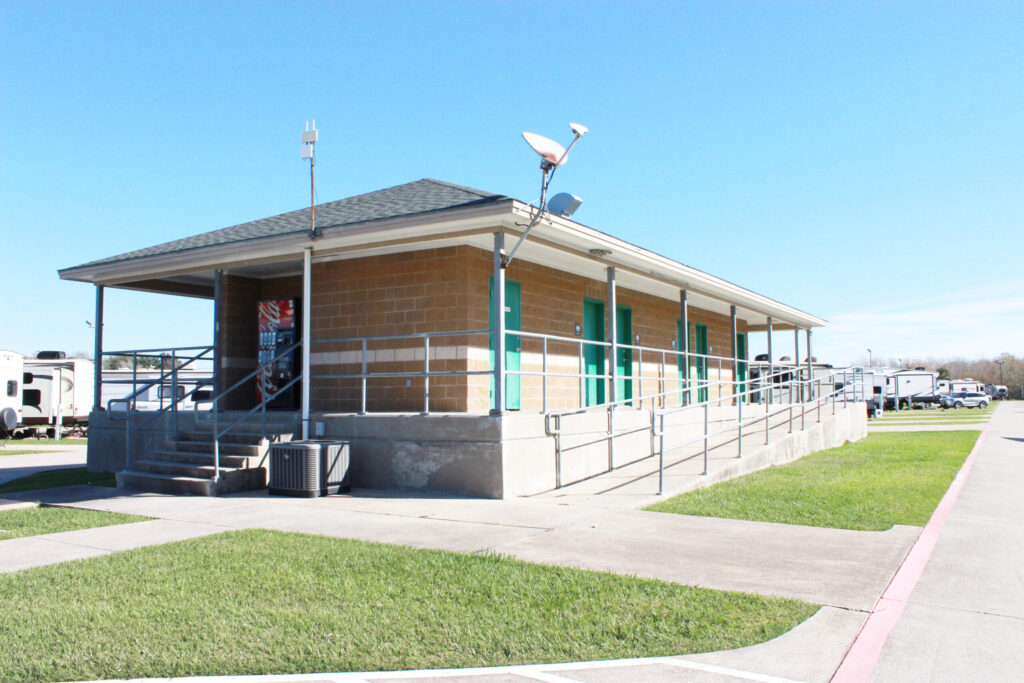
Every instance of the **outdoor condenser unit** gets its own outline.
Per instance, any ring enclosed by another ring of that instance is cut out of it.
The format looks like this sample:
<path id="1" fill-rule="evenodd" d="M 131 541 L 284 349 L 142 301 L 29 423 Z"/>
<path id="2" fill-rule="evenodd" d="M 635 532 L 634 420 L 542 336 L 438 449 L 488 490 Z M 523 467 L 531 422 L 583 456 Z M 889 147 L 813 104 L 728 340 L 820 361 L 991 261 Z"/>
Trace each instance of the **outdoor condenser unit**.
<path id="1" fill-rule="evenodd" d="M 350 444 L 346 441 L 306 440 L 272 444 L 269 451 L 270 468 L 269 479 L 269 493 L 273 495 L 284 495 L 308 497 L 315 497 L 341 492 L 346 492 L 350 489 L 349 478 Z"/>

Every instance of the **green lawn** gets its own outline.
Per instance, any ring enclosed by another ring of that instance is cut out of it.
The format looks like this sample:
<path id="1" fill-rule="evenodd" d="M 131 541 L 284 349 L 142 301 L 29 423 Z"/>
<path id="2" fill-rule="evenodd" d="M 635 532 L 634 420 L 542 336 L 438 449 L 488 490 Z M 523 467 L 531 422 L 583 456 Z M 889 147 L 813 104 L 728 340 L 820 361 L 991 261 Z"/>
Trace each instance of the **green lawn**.
<path id="1" fill-rule="evenodd" d="M 460 554 L 264 530 L 246 530 L 0 575 L 0 680 L 51 680 L 253 674 L 482 666 L 676 654 L 734 648 L 771 639 L 811 616 L 819 607 L 799 601 L 709 590 L 603 573 L 531 564 L 489 554 Z"/>
<path id="2" fill-rule="evenodd" d="M 11 493 L 75 485 L 84 485 L 116 487 L 115 474 L 89 472 L 84 468 L 69 468 L 67 469 L 58 469 L 41 472 L 0 484 L 0 494 Z"/>
<path id="3" fill-rule="evenodd" d="M 812 454 L 790 464 L 770 468 L 678 496 L 651 506 L 647 510 L 673 513 L 848 529 L 885 530 L 896 524 L 924 526 L 977 439 L 979 431 L 873 433 L 858 442 Z"/>
<path id="4" fill-rule="evenodd" d="M 144 521 L 149 518 L 130 515 L 78 509 L 50 507 L 36 507 L 11 510 L 0 512 L 0 541 L 19 537 L 39 535 L 126 523 Z"/>
<path id="5" fill-rule="evenodd" d="M 44 448 L 22 449 L 16 449 L 0 448 L 0 456 L 19 455 L 41 453 L 54 453 L 57 451 L 49 451 Z"/>

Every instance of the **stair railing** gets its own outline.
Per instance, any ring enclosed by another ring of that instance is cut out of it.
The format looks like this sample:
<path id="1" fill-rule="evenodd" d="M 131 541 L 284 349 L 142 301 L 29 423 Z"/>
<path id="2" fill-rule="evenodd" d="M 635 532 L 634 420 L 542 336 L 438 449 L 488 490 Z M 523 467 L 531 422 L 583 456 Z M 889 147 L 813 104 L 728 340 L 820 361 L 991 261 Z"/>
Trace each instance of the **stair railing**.
<path id="1" fill-rule="evenodd" d="M 300 381 L 303 377 L 301 373 L 297 375 L 271 395 L 263 397 L 260 402 L 222 429 L 219 425 L 219 404 L 220 400 L 270 367 L 276 362 L 302 346 L 301 340 L 275 354 L 272 358 L 257 366 L 257 368 L 211 399 L 213 418 L 214 450 L 214 482 L 218 482 L 220 478 L 220 440 L 234 428 L 243 422 L 257 410 L 261 411 L 261 437 L 266 439 L 266 406 Z"/>
<path id="2" fill-rule="evenodd" d="M 161 373 L 159 377 L 150 381 L 126 396 L 107 400 L 107 413 L 111 418 L 120 417 L 122 411 L 115 411 L 113 405 L 125 403 L 123 413 L 125 420 L 125 454 L 126 460 L 125 469 L 130 469 L 132 459 L 131 446 L 133 433 L 138 431 L 171 410 L 173 417 L 173 429 L 177 429 L 178 406 L 188 399 L 193 398 L 197 391 L 203 390 L 208 384 L 199 380 L 193 388 L 179 397 L 176 390 L 180 386 L 177 373 L 213 353 L 214 346 L 206 347 L 187 347 L 187 349 L 171 349 L 171 369 Z M 171 401 L 165 407 L 161 396 L 161 406 L 145 419 L 133 425 L 131 415 L 139 411 L 134 410 L 138 397 L 145 394 L 154 386 L 165 387 L 169 378 L 172 391 Z M 198 354 L 188 357 L 179 366 L 177 352 L 181 350 L 198 350 Z M 133 384 L 137 384 L 136 371 L 133 366 Z M 165 435 L 169 430 L 165 427 Z M 199 405 L 194 402 L 194 408 Z"/>

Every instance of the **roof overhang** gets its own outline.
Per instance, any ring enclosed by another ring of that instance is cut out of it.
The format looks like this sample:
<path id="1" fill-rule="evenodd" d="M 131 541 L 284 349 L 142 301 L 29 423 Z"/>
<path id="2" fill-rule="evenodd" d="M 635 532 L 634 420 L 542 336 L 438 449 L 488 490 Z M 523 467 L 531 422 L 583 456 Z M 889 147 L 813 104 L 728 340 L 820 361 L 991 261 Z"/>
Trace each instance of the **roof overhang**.
<path id="1" fill-rule="evenodd" d="M 308 230 L 107 263 L 92 264 L 60 270 L 60 278 L 113 287 L 212 298 L 214 272 L 219 270 L 260 279 L 301 274 L 303 250 L 312 248 L 314 262 L 365 257 L 421 249 L 468 245 L 491 252 L 496 231 L 506 233 L 506 247 L 509 251 L 528 223 L 534 209 L 518 200 L 506 199 L 485 204 L 339 226 L 321 226 L 321 236 L 311 240 Z M 774 329 L 822 327 L 825 321 L 764 296 L 573 221 L 545 213 L 521 247 L 508 271 L 514 273 L 516 261 L 532 262 L 604 282 L 609 265 L 615 267 L 617 286 L 678 302 L 681 290 L 686 290 L 688 305 L 729 316 L 731 306 L 737 306 L 737 316 L 752 330 L 765 329 L 769 318 Z"/>

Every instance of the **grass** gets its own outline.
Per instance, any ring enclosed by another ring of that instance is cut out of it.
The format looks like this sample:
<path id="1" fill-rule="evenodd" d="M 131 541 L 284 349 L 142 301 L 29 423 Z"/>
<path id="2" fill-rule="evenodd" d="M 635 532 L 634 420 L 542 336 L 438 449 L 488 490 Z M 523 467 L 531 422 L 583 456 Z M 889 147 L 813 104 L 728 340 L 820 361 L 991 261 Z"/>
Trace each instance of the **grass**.
<path id="1" fill-rule="evenodd" d="M 114 473 L 104 473 L 90 472 L 85 468 L 69 468 L 50 470 L 36 473 L 0 484 L 0 494 L 11 493 L 76 485 L 83 485 L 115 487 L 116 482 Z"/>
<path id="2" fill-rule="evenodd" d="M 47 507 L 35 507 L 0 512 L 0 541 L 14 538 L 39 535 L 141 521 L 149 518 L 130 515 L 69 508 Z"/>
<path id="3" fill-rule="evenodd" d="M 51 453 L 55 453 L 55 451 L 48 451 L 44 449 L 15 449 L 9 450 L 5 448 L 0 448 L 0 456 L 31 454 Z"/>
<path id="4" fill-rule="evenodd" d="M 530 564 L 490 554 L 462 554 L 263 530 L 244 530 L 0 576 L 0 680 L 49 680 L 289 673 L 484 666 L 678 654 L 744 646 L 774 638 L 812 615 L 818 607 L 800 601 L 709 590 L 597 572 Z"/>
<path id="5" fill-rule="evenodd" d="M 978 438 L 979 431 L 946 431 L 942 432 L 904 432 L 874 433 L 855 443 L 809 455 L 793 463 L 767 469 L 678 496 L 651 506 L 646 509 L 663 512 L 858 530 L 886 530 L 896 524 L 924 526 Z"/>

